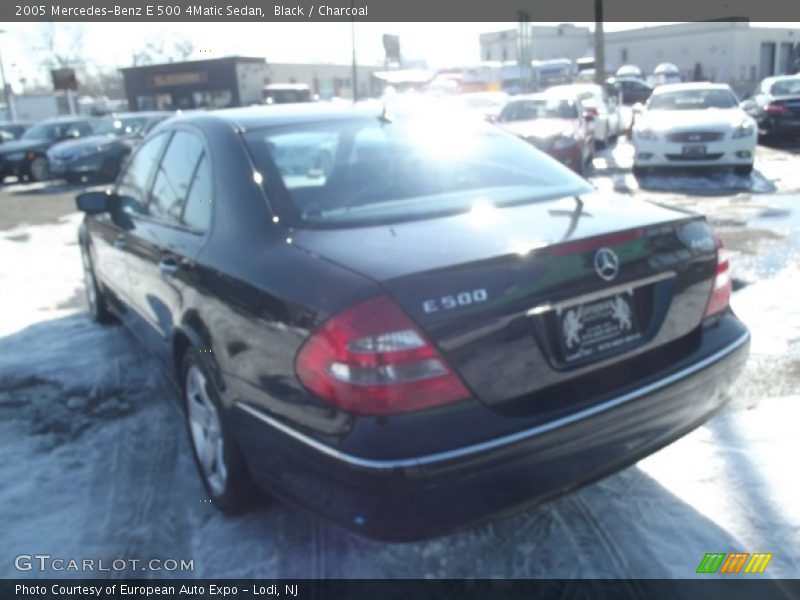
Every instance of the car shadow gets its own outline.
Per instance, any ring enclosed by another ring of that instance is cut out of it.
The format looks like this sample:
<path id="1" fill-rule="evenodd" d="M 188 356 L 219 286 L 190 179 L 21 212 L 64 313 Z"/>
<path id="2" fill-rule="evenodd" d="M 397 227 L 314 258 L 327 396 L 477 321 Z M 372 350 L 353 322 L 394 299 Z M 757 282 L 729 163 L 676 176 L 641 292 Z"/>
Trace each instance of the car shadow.
<path id="1" fill-rule="evenodd" d="M 800 138 L 784 137 L 771 138 L 760 136 L 758 142 L 759 146 L 792 154 L 800 154 Z"/>
<path id="2" fill-rule="evenodd" d="M 68 183 L 62 180 L 49 180 L 41 182 L 24 182 L 8 184 L 4 185 L 1 189 L 5 192 L 15 195 L 42 195 L 72 193 L 79 193 L 88 189 L 102 187 L 102 185 L 94 182 L 78 183 Z"/>
<path id="3" fill-rule="evenodd" d="M 631 175 L 639 189 L 648 191 L 680 193 L 702 196 L 725 196 L 737 193 L 772 193 L 778 190 L 775 183 L 762 174 L 757 168 L 749 175 L 738 175 L 731 169 L 653 169 L 641 175 Z"/>

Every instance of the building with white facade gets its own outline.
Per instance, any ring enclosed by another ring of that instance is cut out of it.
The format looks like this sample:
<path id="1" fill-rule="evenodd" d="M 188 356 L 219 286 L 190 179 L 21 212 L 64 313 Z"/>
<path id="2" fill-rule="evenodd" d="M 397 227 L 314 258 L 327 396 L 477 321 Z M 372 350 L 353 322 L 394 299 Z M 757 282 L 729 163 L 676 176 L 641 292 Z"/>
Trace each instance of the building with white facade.
<path id="1" fill-rule="evenodd" d="M 352 65 L 301 63 L 273 63 L 267 62 L 264 74 L 266 84 L 300 83 L 308 85 L 313 94 L 317 94 L 324 99 L 334 97 L 353 98 L 353 78 Z M 372 77 L 373 73 L 384 70 L 383 67 L 375 66 L 358 65 L 356 75 L 359 99 L 380 94 L 382 86 Z"/>
<path id="2" fill-rule="evenodd" d="M 572 60 L 585 56 L 591 51 L 592 39 L 590 28 L 569 24 L 562 24 L 554 27 L 529 25 L 530 53 L 534 60 L 544 60 L 560 58 L 568 58 Z M 517 61 L 519 54 L 518 29 L 480 34 L 481 60 L 486 61 Z"/>
<path id="3" fill-rule="evenodd" d="M 674 24 L 607 33 L 605 46 L 607 61 L 617 65 L 632 63 L 642 68 L 645 73 L 651 73 L 658 63 L 668 62 L 675 64 L 679 69 L 683 78 L 690 81 L 696 79 L 728 83 L 741 91 L 746 91 L 763 78 L 773 75 L 792 73 L 796 71 L 795 61 L 800 57 L 800 29 L 752 26 L 744 21 L 723 21 Z"/>
<path id="4" fill-rule="evenodd" d="M 677 65 L 685 80 L 699 79 L 730 83 L 739 91 L 747 91 L 766 76 L 797 72 L 800 58 L 800 29 L 790 28 L 762 27 L 740 20 L 736 21 L 714 21 L 661 25 L 621 31 L 605 32 L 605 52 L 607 64 L 614 69 L 624 64 L 636 64 L 648 75 L 660 63 L 668 62 Z M 530 39 L 533 61 L 560 58 L 575 59 L 593 55 L 593 35 L 589 28 L 572 25 L 531 26 Z M 480 35 L 481 60 L 518 60 L 518 30 L 512 29 Z"/>

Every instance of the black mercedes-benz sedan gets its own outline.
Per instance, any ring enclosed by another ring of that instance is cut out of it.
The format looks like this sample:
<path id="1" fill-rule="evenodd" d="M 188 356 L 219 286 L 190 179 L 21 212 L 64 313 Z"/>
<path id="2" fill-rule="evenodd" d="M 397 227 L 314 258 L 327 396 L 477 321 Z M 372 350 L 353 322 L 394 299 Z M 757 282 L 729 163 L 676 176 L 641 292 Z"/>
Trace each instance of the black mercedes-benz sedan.
<path id="1" fill-rule="evenodd" d="M 95 320 L 120 319 L 162 361 L 177 382 L 196 464 L 210 498 L 223 511 L 238 511 L 256 498 L 254 483 L 276 498 L 301 505 L 365 536 L 399 540 L 437 535 L 542 502 L 625 467 L 694 429 L 721 407 L 748 354 L 749 332 L 730 310 L 731 280 L 726 252 L 702 216 L 638 200 L 600 193 L 564 166 L 507 132 L 447 109 L 409 110 L 309 104 L 226 110 L 175 118 L 159 126 L 139 145 L 111 189 L 79 195 L 77 205 L 87 215 L 79 231 L 88 300 Z"/>

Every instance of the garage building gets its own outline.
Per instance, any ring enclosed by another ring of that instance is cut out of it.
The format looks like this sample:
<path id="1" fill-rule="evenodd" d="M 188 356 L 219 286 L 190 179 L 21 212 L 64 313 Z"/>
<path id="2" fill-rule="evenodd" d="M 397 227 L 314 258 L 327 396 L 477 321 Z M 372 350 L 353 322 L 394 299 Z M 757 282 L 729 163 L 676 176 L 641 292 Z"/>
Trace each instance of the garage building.
<path id="1" fill-rule="evenodd" d="M 121 69 L 130 110 L 136 111 L 151 110 L 185 110 L 199 108 L 220 108 L 242 106 L 262 102 L 263 84 L 268 77 L 266 60 L 261 58 L 234 56 L 213 59 L 131 67 Z"/>

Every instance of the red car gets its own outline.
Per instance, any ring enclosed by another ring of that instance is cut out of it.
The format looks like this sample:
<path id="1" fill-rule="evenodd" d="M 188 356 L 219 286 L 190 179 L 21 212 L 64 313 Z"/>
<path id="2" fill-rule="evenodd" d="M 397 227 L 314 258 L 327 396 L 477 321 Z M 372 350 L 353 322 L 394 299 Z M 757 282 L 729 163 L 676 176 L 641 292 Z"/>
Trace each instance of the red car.
<path id="1" fill-rule="evenodd" d="M 583 174 L 592 159 L 594 151 L 593 118 L 591 111 L 584 110 L 576 97 L 544 92 L 537 94 L 514 97 L 506 105 L 495 121 L 501 127 L 527 141 L 558 160 L 578 173 Z"/>

